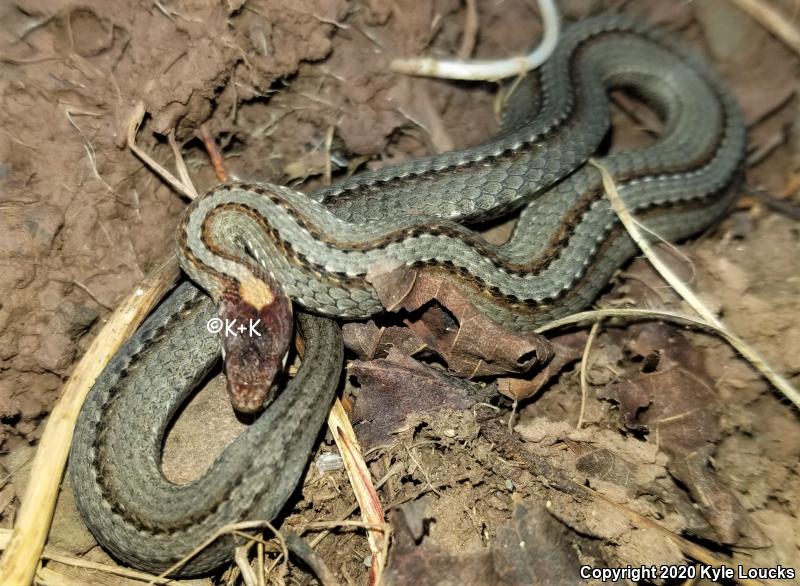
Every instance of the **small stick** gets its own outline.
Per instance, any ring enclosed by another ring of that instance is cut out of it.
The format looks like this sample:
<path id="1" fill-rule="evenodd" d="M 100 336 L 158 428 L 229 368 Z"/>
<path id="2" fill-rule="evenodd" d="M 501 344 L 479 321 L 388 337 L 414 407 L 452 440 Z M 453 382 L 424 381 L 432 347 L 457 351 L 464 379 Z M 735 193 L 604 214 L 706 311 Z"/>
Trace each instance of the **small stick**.
<path id="1" fill-rule="evenodd" d="M 199 131 L 199 136 L 205 147 L 208 154 L 218 180 L 224 182 L 229 181 L 229 175 L 225 167 L 222 154 L 213 136 L 209 130 L 206 124 L 201 124 Z"/>
<path id="2" fill-rule="evenodd" d="M 785 129 L 782 128 L 774 134 L 760 146 L 748 154 L 746 161 L 746 166 L 749 168 L 757 165 L 766 159 L 787 141 L 788 137 Z"/>
<path id="3" fill-rule="evenodd" d="M 153 575 L 119 566 L 115 566 L 91 561 L 68 554 L 50 546 L 45 546 L 40 558 L 50 560 L 65 565 L 94 570 L 141 581 L 155 580 L 154 583 L 159 585 L 174 583 L 169 579 L 158 580 Z M 6 549 L 13 530 L 0 528 L 0 549 Z"/>
<path id="4" fill-rule="evenodd" d="M 197 199 L 198 194 L 192 182 L 185 162 L 181 153 L 180 147 L 176 142 L 174 129 L 171 129 L 168 134 L 168 143 L 173 153 L 177 170 L 182 184 L 189 192 L 192 200 Z"/>
<path id="5" fill-rule="evenodd" d="M 265 547 L 263 543 L 257 542 L 256 546 L 257 550 L 257 585 L 260 586 L 266 586 L 265 581 Z"/>
<path id="6" fill-rule="evenodd" d="M 761 189 L 750 186 L 745 186 L 745 192 L 750 195 L 756 198 L 768 207 L 796 221 L 800 221 L 800 206 L 789 200 L 780 199 Z"/>
<path id="7" fill-rule="evenodd" d="M 383 521 L 380 526 L 374 526 L 366 524 L 362 521 L 349 521 L 346 519 L 358 509 L 358 502 L 347 509 L 344 514 L 340 515 L 339 519 L 334 521 L 325 521 L 310 523 L 303 526 L 302 532 L 317 530 L 323 530 L 316 536 L 310 542 L 311 547 L 315 547 L 330 533 L 332 528 L 349 527 L 356 527 L 366 529 L 385 530 L 387 526 Z M 397 471 L 399 467 L 396 463 L 375 485 L 376 490 L 381 488 Z"/>
<path id="8" fill-rule="evenodd" d="M 257 579 L 256 574 L 249 562 L 248 555 L 249 545 L 234 547 L 234 561 L 240 572 L 242 580 L 246 586 L 257 586 Z"/>
<path id="9" fill-rule="evenodd" d="M 493 81 L 509 77 L 517 76 L 541 66 L 553 52 L 557 44 L 559 36 L 559 17 L 555 0 L 537 0 L 543 23 L 543 35 L 540 44 L 528 55 L 497 60 L 439 60 L 431 58 L 407 59 L 394 59 L 389 66 L 393 71 L 405 74 L 449 79 Z"/>

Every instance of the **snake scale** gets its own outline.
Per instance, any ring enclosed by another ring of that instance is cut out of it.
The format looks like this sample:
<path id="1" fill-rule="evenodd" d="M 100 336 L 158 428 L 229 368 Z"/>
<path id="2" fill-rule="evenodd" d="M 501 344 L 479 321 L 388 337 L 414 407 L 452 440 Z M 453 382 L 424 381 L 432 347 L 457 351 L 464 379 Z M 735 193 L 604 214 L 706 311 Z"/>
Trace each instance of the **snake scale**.
<path id="1" fill-rule="evenodd" d="M 610 128 L 608 89 L 621 87 L 641 97 L 660 115 L 665 129 L 648 148 L 609 155 L 602 160 L 616 178 L 623 200 L 651 229 L 670 239 L 685 238 L 708 227 L 729 208 L 745 150 L 745 126 L 734 98 L 710 66 L 671 41 L 663 32 L 615 14 L 587 19 L 566 29 L 554 55 L 508 103 L 497 135 L 482 145 L 359 174 L 309 196 L 281 186 L 237 182 L 220 185 L 190 206 L 179 231 L 178 246 L 182 265 L 192 279 L 218 300 L 226 283 L 240 283 L 262 270 L 272 277 L 295 303 L 312 314 L 358 320 L 383 310 L 365 276 L 376 263 L 386 262 L 446 273 L 482 312 L 507 327 L 524 330 L 587 306 L 635 249 L 604 198 L 598 172 L 584 163 L 596 151 Z M 206 332 L 205 322 L 215 314 L 212 302 L 190 284 L 184 284 L 154 313 L 99 377 L 81 414 L 71 454 L 71 475 L 78 505 L 90 529 L 107 549 L 127 563 L 152 571 L 164 571 L 222 525 L 244 519 L 271 519 L 278 514 L 300 477 L 340 376 L 342 351 L 336 324 L 325 318 L 301 314 L 298 320 L 307 340 L 306 356 L 297 376 L 262 416 L 224 451 L 201 479 L 181 487 L 166 480 L 159 468 L 164 431 L 180 404 L 218 360 L 220 340 Z M 492 247 L 466 227 L 520 209 L 520 218 L 509 242 Z M 226 537 L 203 551 L 180 570 L 181 575 L 210 571 L 230 556 L 233 540 Z"/>

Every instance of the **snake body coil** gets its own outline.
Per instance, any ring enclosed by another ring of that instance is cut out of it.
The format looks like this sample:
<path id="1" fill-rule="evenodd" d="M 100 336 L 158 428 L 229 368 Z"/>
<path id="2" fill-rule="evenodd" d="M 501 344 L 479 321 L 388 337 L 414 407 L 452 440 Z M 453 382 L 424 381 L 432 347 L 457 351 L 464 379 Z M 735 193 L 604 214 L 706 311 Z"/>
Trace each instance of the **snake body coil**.
<path id="1" fill-rule="evenodd" d="M 567 29 L 555 54 L 535 77 L 536 93 L 520 92 L 511 99 L 498 136 L 483 145 L 358 175 L 310 197 L 280 186 L 237 183 L 221 185 L 190 206 L 178 236 L 183 268 L 207 291 L 217 296 L 224 283 L 249 278 L 259 267 L 268 272 L 295 302 L 313 313 L 342 318 L 363 318 L 383 310 L 365 275 L 376 263 L 390 262 L 448 273 L 482 311 L 503 325 L 525 329 L 588 305 L 634 249 L 604 198 L 598 173 L 582 163 L 595 152 L 609 128 L 608 88 L 628 88 L 650 103 L 664 119 L 664 131 L 652 147 L 608 156 L 603 161 L 617 179 L 623 199 L 650 228 L 670 239 L 684 238 L 707 227 L 725 212 L 744 153 L 745 129 L 735 101 L 713 70 L 656 32 L 619 16 L 589 19 Z M 102 374 L 82 411 L 72 451 L 72 478 L 78 506 L 97 539 L 123 561 L 159 572 L 185 555 L 221 525 L 245 519 L 273 518 L 294 488 L 327 410 L 341 366 L 341 343 L 334 325 L 323 318 L 302 317 L 309 344 L 302 372 L 266 413 L 228 448 L 200 480 L 178 487 L 162 477 L 160 461 L 164 430 L 191 388 L 201 380 L 219 353 L 219 341 L 205 332 L 205 322 L 212 314 L 211 302 L 185 284 L 155 313 Z M 490 246 L 463 226 L 498 216 L 523 207 L 513 238 L 503 246 Z M 190 574 L 210 570 L 230 556 L 231 541 L 220 541 L 196 557 L 180 573 Z"/>
<path id="2" fill-rule="evenodd" d="M 184 271 L 214 296 L 226 279 L 245 280 L 257 261 L 296 303 L 315 313 L 346 319 L 362 319 L 384 310 L 366 275 L 374 266 L 399 265 L 448 272 L 489 316 L 508 327 L 530 329 L 588 304 L 634 249 L 604 197 L 598 171 L 588 166 L 575 170 L 597 149 L 609 127 L 608 88 L 625 87 L 655 106 L 666 127 L 653 147 L 611 155 L 603 161 L 618 181 L 621 197 L 653 229 L 668 239 L 684 238 L 709 225 L 728 207 L 730 191 L 726 191 L 741 162 L 746 135 L 736 104 L 710 69 L 688 56 L 677 54 L 663 36 L 619 17 L 588 20 L 567 30 L 552 58 L 541 68 L 537 109 L 531 115 L 526 93 L 514 98 L 500 134 L 483 145 L 361 175 L 318 193 L 316 200 L 284 186 L 238 183 L 220 185 L 191 205 L 180 228 L 178 249 Z M 494 218 L 526 204 L 510 243 L 493 247 L 461 224 Z"/>

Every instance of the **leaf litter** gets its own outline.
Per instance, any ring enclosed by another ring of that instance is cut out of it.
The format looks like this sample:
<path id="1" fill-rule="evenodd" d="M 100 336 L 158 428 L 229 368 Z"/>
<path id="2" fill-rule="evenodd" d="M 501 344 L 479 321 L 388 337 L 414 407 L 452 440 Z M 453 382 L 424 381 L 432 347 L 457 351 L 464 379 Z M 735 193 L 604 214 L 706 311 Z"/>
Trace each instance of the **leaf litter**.
<path id="1" fill-rule="evenodd" d="M 380 0 L 352 11 L 344 2 L 305 2 L 293 9 L 268 0 L 184 5 L 138 10 L 63 1 L 4 6 L 2 33 L 4 82 L 0 176 L 6 188 L 5 277 L 0 322 L 5 376 L 0 385 L 5 450 L 20 452 L 35 440 L 75 352 L 87 344 L 86 332 L 141 276 L 167 243 L 184 203 L 145 174 L 135 159 L 117 147 L 129 106 L 143 98 L 150 114 L 140 136 L 167 158 L 163 135 L 175 128 L 200 187 L 213 185 L 213 173 L 198 151 L 193 130 L 203 121 L 224 146 L 227 162 L 237 176 L 276 181 L 307 178 L 310 190 L 323 179 L 332 162 L 324 158 L 327 133 L 335 128 L 331 154 L 339 174 L 424 155 L 439 143 L 408 119 L 425 111 L 456 145 L 474 144 L 492 132 L 492 87 L 412 79 L 396 86 L 379 60 L 433 49 L 451 54 L 460 44 L 461 2 L 419 2 L 400 11 Z M 589 398 L 585 427 L 575 430 L 580 396 L 577 367 L 586 331 L 567 332 L 545 341 L 490 330 L 437 275 L 421 274 L 398 317 L 345 330 L 357 360 L 349 367 L 355 405 L 352 417 L 372 450 L 368 457 L 387 509 L 393 513 L 421 503 L 409 538 L 398 520 L 389 579 L 432 582 L 434 577 L 478 577 L 524 584 L 545 576 L 567 584 L 576 564 L 686 563 L 685 552 L 636 513 L 671 531 L 711 545 L 732 562 L 800 565 L 800 423 L 757 376 L 716 339 L 658 324 L 629 326 L 605 321 L 588 359 Z M 752 150 L 779 145 L 746 173 L 748 181 L 796 202 L 798 162 L 795 86 L 797 58 L 725 0 L 692 2 L 562 2 L 568 18 L 621 6 L 642 18 L 657 20 L 712 57 L 739 96 L 750 124 Z M 695 261 L 686 278 L 790 377 L 800 375 L 796 224 L 745 198 L 724 222 L 699 242 L 680 247 Z M 478 55 L 506 54 L 530 42 L 537 16 L 522 2 L 479 5 Z M 353 496 L 341 473 L 311 470 L 283 525 L 295 529 L 317 519 L 338 519 L 350 510 Z M 682 308 L 645 263 L 636 261 L 599 305 Z M 354 532 L 335 531 L 316 545 L 317 552 L 344 582 L 363 579 L 365 539 Z M 652 135 L 638 127 L 648 116 L 634 103 L 621 103 L 613 112 L 619 140 L 645 144 Z M 191 462 L 209 449 L 192 438 L 198 426 L 175 426 L 182 439 L 168 438 L 169 461 Z M 5 523 L 11 523 L 25 479 L 11 475 L 3 491 Z M 75 515 L 57 515 L 59 546 L 68 548 Z M 87 572 L 49 561 L 46 568 L 88 582 Z M 57 104 L 68 103 L 77 121 L 81 135 L 66 123 Z M 521 403 L 513 435 L 507 433 L 512 400 Z M 86 549 L 86 531 L 73 530 L 75 554 Z M 96 546 L 88 558 L 114 563 Z M 303 568 L 291 566 L 289 578 L 305 579 Z M 87 141 L 95 154 L 91 167 L 86 159 Z M 793 15 L 789 1 L 775 5 Z M 411 103 L 425 94 L 424 107 Z"/>

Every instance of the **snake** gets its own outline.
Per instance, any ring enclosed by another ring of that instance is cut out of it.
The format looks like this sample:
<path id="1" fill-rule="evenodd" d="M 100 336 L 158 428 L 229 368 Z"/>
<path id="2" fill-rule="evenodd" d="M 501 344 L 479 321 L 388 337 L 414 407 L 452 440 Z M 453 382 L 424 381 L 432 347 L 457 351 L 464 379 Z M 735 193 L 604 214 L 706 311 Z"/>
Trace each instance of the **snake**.
<path id="1" fill-rule="evenodd" d="M 71 457 L 71 477 L 79 510 L 98 541 L 119 559 L 152 572 L 165 570 L 226 523 L 249 519 L 272 519 L 278 514 L 300 478 L 340 377 L 343 349 L 335 320 L 361 320 L 385 311 L 369 277 L 376 266 L 404 267 L 446 276 L 483 313 L 506 328 L 524 331 L 589 305 L 636 249 L 604 196 L 600 173 L 585 162 L 600 149 L 611 128 L 609 90 L 624 89 L 639 97 L 657 113 L 664 126 L 655 141 L 645 148 L 607 154 L 600 159 L 616 180 L 620 196 L 647 229 L 671 240 L 687 238 L 709 227 L 729 210 L 743 165 L 747 131 L 736 100 L 714 69 L 662 30 L 618 14 L 594 16 L 567 27 L 552 57 L 509 97 L 497 134 L 482 144 L 353 175 L 308 195 L 285 186 L 236 180 L 215 187 L 188 207 L 178 229 L 177 246 L 181 266 L 198 287 L 187 282 L 159 307 L 98 378 L 79 417 Z M 203 477 L 187 485 L 175 485 L 162 474 L 160 461 L 164 432 L 179 406 L 219 359 L 220 339 L 206 332 L 205 323 L 233 292 L 248 305 L 264 304 L 264 290 L 253 284 L 266 278 L 276 282 L 298 309 L 298 323 L 308 343 L 298 374 L 253 424 L 220 454 Z M 175 572 L 178 576 L 209 572 L 231 556 L 234 538 L 219 539 Z M 489 245 L 472 227 L 514 212 L 520 216 L 508 242 Z"/>

